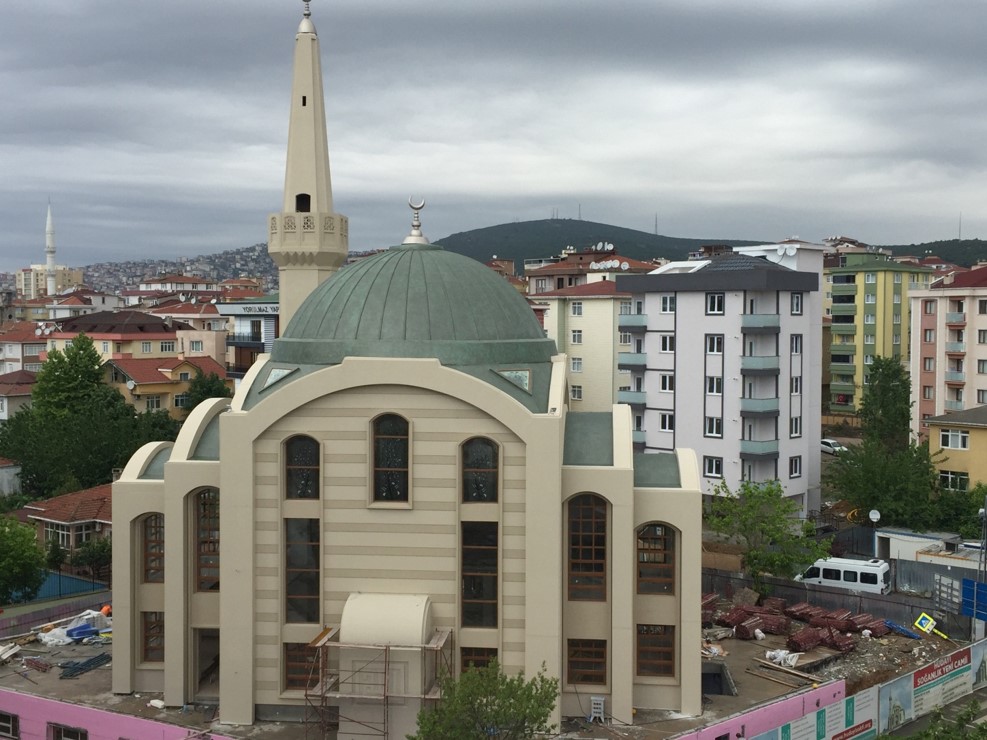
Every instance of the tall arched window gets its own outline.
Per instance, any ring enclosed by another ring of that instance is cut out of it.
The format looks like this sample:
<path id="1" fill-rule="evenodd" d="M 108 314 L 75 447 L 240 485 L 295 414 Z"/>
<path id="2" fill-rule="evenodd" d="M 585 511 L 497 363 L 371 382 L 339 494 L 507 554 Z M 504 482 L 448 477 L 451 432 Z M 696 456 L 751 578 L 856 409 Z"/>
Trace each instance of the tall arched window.
<path id="1" fill-rule="evenodd" d="M 674 529 L 666 524 L 658 523 L 648 523 L 640 528 L 637 533 L 637 592 L 641 594 L 675 594 L 675 550 L 676 542 Z"/>
<path id="2" fill-rule="evenodd" d="M 409 498 L 409 425 L 407 420 L 395 414 L 386 414 L 375 419 L 373 423 L 373 449 L 374 465 L 373 498 L 374 502 L 407 502 Z"/>
<path id="3" fill-rule="evenodd" d="M 568 504 L 568 600 L 605 601 L 607 592 L 606 572 L 607 568 L 607 502 L 599 496 L 586 493 L 572 498 Z"/>
<path id="4" fill-rule="evenodd" d="M 140 528 L 142 560 L 142 583 L 160 583 L 164 581 L 164 514 L 156 513 L 145 516 L 141 522 Z"/>
<path id="5" fill-rule="evenodd" d="M 496 502 L 498 498 L 498 447 L 492 440 L 485 438 L 475 438 L 467 441 L 461 446 L 462 477 L 462 502 Z"/>
<path id="6" fill-rule="evenodd" d="M 208 488 L 195 494 L 194 503 L 196 550 L 195 578 L 197 591 L 218 591 L 220 578 L 219 567 L 220 547 L 219 506 L 219 493 L 218 489 Z"/>
<path id="7" fill-rule="evenodd" d="M 319 443 L 311 437 L 300 435 L 289 438 L 285 444 L 285 495 L 287 499 L 316 499 L 320 497 L 320 450 Z"/>

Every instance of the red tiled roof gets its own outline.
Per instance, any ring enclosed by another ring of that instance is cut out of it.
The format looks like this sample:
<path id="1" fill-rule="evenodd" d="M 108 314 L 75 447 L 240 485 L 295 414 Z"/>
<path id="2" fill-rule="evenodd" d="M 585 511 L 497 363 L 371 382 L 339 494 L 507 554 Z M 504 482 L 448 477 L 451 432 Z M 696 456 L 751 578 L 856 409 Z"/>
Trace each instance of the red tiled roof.
<path id="1" fill-rule="evenodd" d="M 177 330 L 186 330 L 191 329 L 189 325 L 174 321 L 170 327 L 163 318 L 144 312 L 132 310 L 117 311 L 103 311 L 60 321 L 61 329 L 56 334 L 59 338 L 73 336 L 81 332 L 91 335 L 96 334 L 122 334 L 173 333 Z"/>
<path id="2" fill-rule="evenodd" d="M 39 339 L 35 332 L 38 330 L 38 324 L 30 321 L 22 321 L 14 324 L 0 335 L 0 341 L 16 343 L 44 341 Z"/>
<path id="3" fill-rule="evenodd" d="M 618 255 L 612 252 L 604 253 L 584 252 L 567 255 L 565 259 L 559 262 L 547 264 L 528 271 L 532 275 L 540 276 L 550 274 L 589 271 L 591 263 L 597 263 L 615 261 L 622 265 L 628 263 L 628 272 L 650 271 L 656 269 L 658 265 Z M 620 267 L 615 268 L 593 269 L 592 272 L 614 272 L 619 271 Z"/>
<path id="4" fill-rule="evenodd" d="M 32 388 L 36 380 L 36 373 L 23 370 L 20 370 L 0 375 L 0 396 L 8 397 L 13 396 L 30 396 Z"/>
<path id="5" fill-rule="evenodd" d="M 149 312 L 153 314 L 160 314 L 173 315 L 177 314 L 190 315 L 200 315 L 205 314 L 214 315 L 218 315 L 218 310 L 215 305 L 207 302 L 202 304 L 188 303 L 184 303 L 177 301 L 158 305 Z"/>
<path id="6" fill-rule="evenodd" d="M 226 369 L 212 357 L 188 357 L 184 358 L 173 357 L 169 358 L 119 358 L 110 360 L 105 364 L 112 364 L 137 384 L 172 382 L 171 373 L 182 365 L 189 365 L 202 371 L 203 374 L 215 373 L 222 379 L 226 379 Z"/>
<path id="7" fill-rule="evenodd" d="M 28 518 L 54 521 L 61 523 L 69 523 L 93 521 L 112 523 L 111 506 L 112 484 L 106 484 L 100 486 L 71 493 L 45 500 L 32 502 L 28 507 Z"/>
<path id="8" fill-rule="evenodd" d="M 987 287 L 987 266 L 974 268 L 964 272 L 955 273 L 951 282 L 947 283 L 938 280 L 933 286 L 937 288 L 964 288 Z"/>
<path id="9" fill-rule="evenodd" d="M 552 291 L 533 294 L 534 298 L 539 299 L 549 297 L 599 297 L 622 296 L 630 296 L 630 294 L 625 292 L 618 292 L 614 281 L 606 280 L 603 280 L 594 282 Z"/>
<path id="10" fill-rule="evenodd" d="M 20 464 L 13 460 L 4 457 L 0 457 L 0 467 L 8 467 L 17 466 Z"/>

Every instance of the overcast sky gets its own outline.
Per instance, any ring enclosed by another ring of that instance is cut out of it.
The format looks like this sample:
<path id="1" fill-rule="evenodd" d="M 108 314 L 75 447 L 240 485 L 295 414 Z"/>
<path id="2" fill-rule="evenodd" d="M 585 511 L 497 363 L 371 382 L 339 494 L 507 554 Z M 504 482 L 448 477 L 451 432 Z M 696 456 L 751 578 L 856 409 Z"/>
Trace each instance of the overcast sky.
<path id="1" fill-rule="evenodd" d="M 471 228 L 558 215 L 653 231 L 675 236 L 775 240 L 795 235 L 815 241 L 838 233 L 876 244 L 921 242 L 959 235 L 987 238 L 987 4 L 981 0 L 826 0 L 612 0 L 592 3 L 581 0 L 313 0 L 312 10 L 322 47 L 335 210 L 349 217 L 352 250 L 397 244 L 409 230 L 408 196 L 424 195 L 423 230 L 433 239 Z M 280 208 L 294 34 L 302 13 L 302 0 L 169 0 L 162 2 L 91 0 L 1 0 L 0 22 L 0 271 L 42 261 L 47 197 L 54 202 L 58 263 L 72 265 L 137 257 L 178 257 L 244 246 L 265 240 L 266 214 Z"/>

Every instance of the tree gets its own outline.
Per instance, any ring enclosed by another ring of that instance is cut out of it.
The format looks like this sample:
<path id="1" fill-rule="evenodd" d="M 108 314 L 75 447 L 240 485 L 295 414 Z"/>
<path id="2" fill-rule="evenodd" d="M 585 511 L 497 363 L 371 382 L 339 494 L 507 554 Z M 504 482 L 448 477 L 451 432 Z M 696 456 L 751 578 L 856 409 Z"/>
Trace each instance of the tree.
<path id="1" fill-rule="evenodd" d="M 29 601 L 37 594 L 45 580 L 44 555 L 37 543 L 35 529 L 30 526 L 22 524 L 12 517 L 2 516 L 0 520 L 0 605 L 6 605 L 15 601 Z"/>
<path id="2" fill-rule="evenodd" d="M 953 721 L 945 719 L 942 708 L 937 708 L 933 713 L 931 723 L 927 729 L 909 735 L 920 740 L 987 740 L 987 724 L 978 721 L 980 713 L 980 704 L 973 699 Z"/>
<path id="3" fill-rule="evenodd" d="M 189 412 L 202 402 L 210 398 L 217 398 L 232 397 L 233 393 L 223 380 L 215 372 L 211 372 L 207 375 L 197 368 L 195 377 L 190 381 L 187 393 L 186 411 Z"/>
<path id="4" fill-rule="evenodd" d="M 495 659 L 488 666 L 465 670 L 457 680 L 447 675 L 440 679 L 442 698 L 434 709 L 422 709 L 418 716 L 418 734 L 408 736 L 409 740 L 524 740 L 543 734 L 554 733 L 555 727 L 549 721 L 559 694 L 559 680 L 546 676 L 544 667 L 528 682 L 522 674 L 506 677 Z"/>
<path id="5" fill-rule="evenodd" d="M 105 580 L 112 562 L 112 554 L 111 539 L 107 537 L 89 539 L 81 545 L 71 556 L 70 563 L 73 567 L 83 567 L 89 569 L 92 578 L 96 580 Z"/>
<path id="6" fill-rule="evenodd" d="M 957 530 L 970 536 L 979 535 L 978 509 L 982 506 L 984 490 L 977 493 L 941 489 L 937 464 L 945 460 L 931 455 L 927 442 L 916 442 L 911 438 L 909 426 L 911 417 L 910 380 L 900 362 L 892 358 L 877 357 L 871 366 L 867 384 L 863 393 L 860 412 L 863 441 L 840 455 L 829 467 L 825 480 L 838 495 L 865 511 L 879 510 L 882 524 L 901 526 L 920 531 L 934 529 Z"/>
<path id="7" fill-rule="evenodd" d="M 45 550 L 45 567 L 50 571 L 55 572 L 59 572 L 66 559 L 67 555 L 66 551 L 61 546 L 57 538 L 53 538 L 48 540 Z"/>
<path id="8" fill-rule="evenodd" d="M 781 577 L 791 578 L 804 567 L 829 555 L 829 541 L 821 542 L 806 536 L 799 523 L 800 506 L 786 496 L 778 480 L 760 483 L 744 480 L 735 495 L 723 481 L 714 490 L 714 495 L 707 514 L 707 524 L 712 530 L 737 540 L 744 548 L 743 569 L 753 579 L 755 589 L 761 590 L 761 575 L 768 573 Z"/>
<path id="9" fill-rule="evenodd" d="M 104 384 L 99 366 L 99 356 L 88 337 L 81 333 L 64 352 L 52 350 L 43 365 L 32 393 L 32 404 L 16 412 L 0 429 L 0 455 L 20 462 L 22 491 L 26 500 L 48 497 L 106 483 L 112 479 L 112 469 L 121 467 L 143 443 L 157 439 L 171 441 L 177 436 L 178 424 L 163 412 L 150 412 L 138 415 L 119 392 Z"/>

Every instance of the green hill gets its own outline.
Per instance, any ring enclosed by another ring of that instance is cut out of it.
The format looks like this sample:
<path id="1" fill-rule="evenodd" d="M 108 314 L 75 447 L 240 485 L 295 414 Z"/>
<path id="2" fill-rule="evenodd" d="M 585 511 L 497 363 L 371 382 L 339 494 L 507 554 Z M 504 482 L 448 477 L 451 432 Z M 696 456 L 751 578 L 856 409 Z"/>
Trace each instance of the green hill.
<path id="1" fill-rule="evenodd" d="M 453 234 L 435 241 L 447 249 L 484 262 L 496 256 L 501 259 L 513 259 L 519 271 L 525 259 L 547 257 L 559 254 L 564 247 L 571 246 L 580 251 L 601 242 L 613 243 L 618 254 L 641 260 L 649 260 L 660 257 L 674 260 L 685 259 L 689 252 L 708 244 L 749 245 L 763 242 L 716 239 L 693 239 L 669 237 L 611 225 L 572 219 L 548 219 L 497 225 Z"/>
<path id="2" fill-rule="evenodd" d="M 902 245 L 890 245 L 884 248 L 890 249 L 895 256 L 906 255 L 912 255 L 920 258 L 928 255 L 932 255 L 940 258 L 944 261 L 967 267 L 974 266 L 980 259 L 987 259 L 987 241 L 976 239 L 950 239 L 920 244 Z"/>

